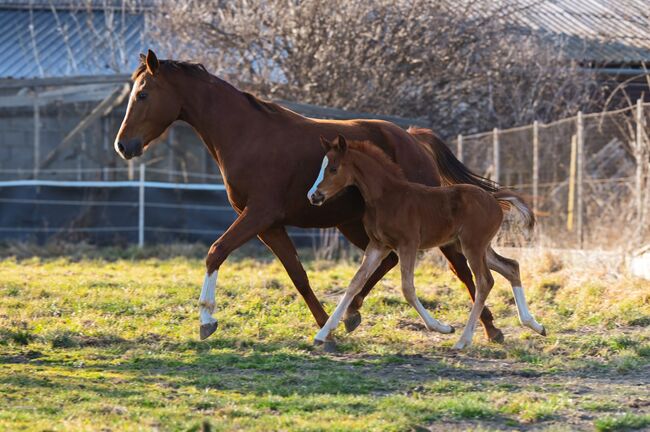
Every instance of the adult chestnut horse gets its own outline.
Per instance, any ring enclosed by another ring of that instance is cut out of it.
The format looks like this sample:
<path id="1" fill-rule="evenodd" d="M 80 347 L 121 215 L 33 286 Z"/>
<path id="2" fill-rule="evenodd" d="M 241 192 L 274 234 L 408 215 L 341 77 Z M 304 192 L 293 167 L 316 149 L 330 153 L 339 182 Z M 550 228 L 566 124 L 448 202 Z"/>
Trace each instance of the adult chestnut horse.
<path id="1" fill-rule="evenodd" d="M 206 258 L 207 273 L 200 298 L 200 336 L 203 340 L 216 330 L 217 322 L 213 317 L 217 271 L 230 253 L 257 235 L 280 260 L 321 328 L 329 318 L 312 290 L 285 226 L 310 227 L 337 227 L 349 241 L 364 250 L 369 241 L 361 221 L 364 208 L 360 193 L 352 188 L 321 207 L 311 206 L 306 194 L 317 176 L 324 153 L 319 141 L 320 135 L 333 138 L 340 132 L 352 140 L 367 140 L 380 148 L 401 167 L 409 180 L 431 186 L 447 183 L 471 183 L 489 191 L 495 191 L 494 184 L 470 172 L 430 130 L 422 129 L 405 131 L 392 123 L 374 120 L 335 121 L 311 119 L 237 89 L 226 82 L 208 73 L 202 65 L 170 60 L 159 60 L 150 49 L 133 75 L 133 85 L 125 116 L 115 142 L 115 149 L 125 160 L 137 157 L 177 119 L 189 123 L 199 135 L 221 171 L 230 203 L 239 215 L 224 234 L 212 244 Z M 349 332 L 360 323 L 359 309 L 367 293 L 399 260 L 392 252 L 384 259 L 347 310 L 344 321 Z M 475 286 L 465 257 L 454 248 L 442 246 L 441 250 L 448 260 L 450 266 L 474 298 Z M 485 307 L 481 316 L 487 337 L 498 342 L 504 338 L 502 332 L 494 326 L 491 312 Z"/>

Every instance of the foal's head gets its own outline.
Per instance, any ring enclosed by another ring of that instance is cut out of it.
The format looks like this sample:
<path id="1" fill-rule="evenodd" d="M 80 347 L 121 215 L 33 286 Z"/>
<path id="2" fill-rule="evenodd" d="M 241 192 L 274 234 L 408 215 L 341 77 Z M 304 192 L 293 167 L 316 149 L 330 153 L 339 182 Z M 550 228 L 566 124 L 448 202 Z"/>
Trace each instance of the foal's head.
<path id="1" fill-rule="evenodd" d="M 127 160 L 141 155 L 150 142 L 157 138 L 178 118 L 181 108 L 180 98 L 176 89 L 172 84 L 169 74 L 164 74 L 161 65 L 154 52 L 149 50 L 147 55 L 141 54 L 141 64 L 133 75 L 133 85 L 124 119 L 114 143 L 115 150 L 121 157 Z"/>
<path id="2" fill-rule="evenodd" d="M 321 144 L 326 152 L 319 176 L 308 194 L 308 197 L 312 205 L 321 205 L 327 200 L 336 195 L 348 186 L 352 184 L 353 179 L 346 158 L 348 151 L 348 146 L 344 137 L 340 134 L 332 142 L 321 136 L 320 138 Z"/>

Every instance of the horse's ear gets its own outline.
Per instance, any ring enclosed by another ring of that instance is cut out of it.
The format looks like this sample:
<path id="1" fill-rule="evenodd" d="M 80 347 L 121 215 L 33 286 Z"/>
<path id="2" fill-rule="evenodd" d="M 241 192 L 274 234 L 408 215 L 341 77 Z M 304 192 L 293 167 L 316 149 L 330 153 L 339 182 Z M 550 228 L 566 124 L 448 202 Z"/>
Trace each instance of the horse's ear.
<path id="1" fill-rule="evenodd" d="M 347 143 L 345 138 L 343 135 L 339 134 L 338 137 L 338 147 L 341 153 L 345 153 L 347 150 Z"/>
<path id="2" fill-rule="evenodd" d="M 146 58 L 146 64 L 147 70 L 151 75 L 155 75 L 157 71 L 159 66 L 159 62 L 157 58 L 155 53 L 151 50 L 149 48 Z"/>
<path id="3" fill-rule="evenodd" d="M 146 55 L 144 53 L 140 53 L 139 55 L 140 61 L 142 64 L 146 64 Z"/>
<path id="4" fill-rule="evenodd" d="M 320 137 L 320 141 L 321 145 L 326 152 L 327 152 L 331 149 L 332 145 L 332 143 L 325 138 L 325 137 L 321 135 Z"/>

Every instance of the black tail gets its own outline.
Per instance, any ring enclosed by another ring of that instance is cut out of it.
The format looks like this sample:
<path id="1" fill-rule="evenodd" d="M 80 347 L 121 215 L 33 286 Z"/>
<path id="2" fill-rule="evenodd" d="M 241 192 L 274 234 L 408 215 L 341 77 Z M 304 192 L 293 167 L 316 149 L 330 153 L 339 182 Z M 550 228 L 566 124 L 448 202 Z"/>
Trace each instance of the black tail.
<path id="1" fill-rule="evenodd" d="M 496 182 L 476 174 L 469 170 L 463 163 L 459 161 L 445 143 L 429 129 L 421 128 L 411 127 L 406 131 L 420 141 L 435 159 L 442 178 L 445 184 L 449 185 L 458 184 L 470 184 L 478 186 L 487 191 L 493 193 L 499 191 L 500 187 Z"/>

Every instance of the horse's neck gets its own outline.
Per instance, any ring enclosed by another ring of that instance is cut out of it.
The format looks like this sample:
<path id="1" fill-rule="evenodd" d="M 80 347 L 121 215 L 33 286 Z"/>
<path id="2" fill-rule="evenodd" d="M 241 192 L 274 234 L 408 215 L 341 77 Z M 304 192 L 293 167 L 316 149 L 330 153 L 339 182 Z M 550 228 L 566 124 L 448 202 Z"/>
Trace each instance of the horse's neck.
<path id="1" fill-rule="evenodd" d="M 181 113 L 179 119 L 189 123 L 201 138 L 210 153 L 223 168 L 241 146 L 242 132 L 250 127 L 252 122 L 257 122 L 257 116 L 250 104 L 241 92 L 223 80 L 213 77 L 210 81 L 195 79 L 187 80 L 182 90 L 183 98 Z"/>
<path id="2" fill-rule="evenodd" d="M 352 165 L 354 170 L 353 175 L 354 182 L 363 197 L 365 202 L 371 205 L 381 204 L 381 200 L 387 196 L 387 192 L 397 190 L 404 186 L 405 181 L 387 172 L 380 162 L 369 156 L 361 152 L 355 152 L 352 161 Z"/>

